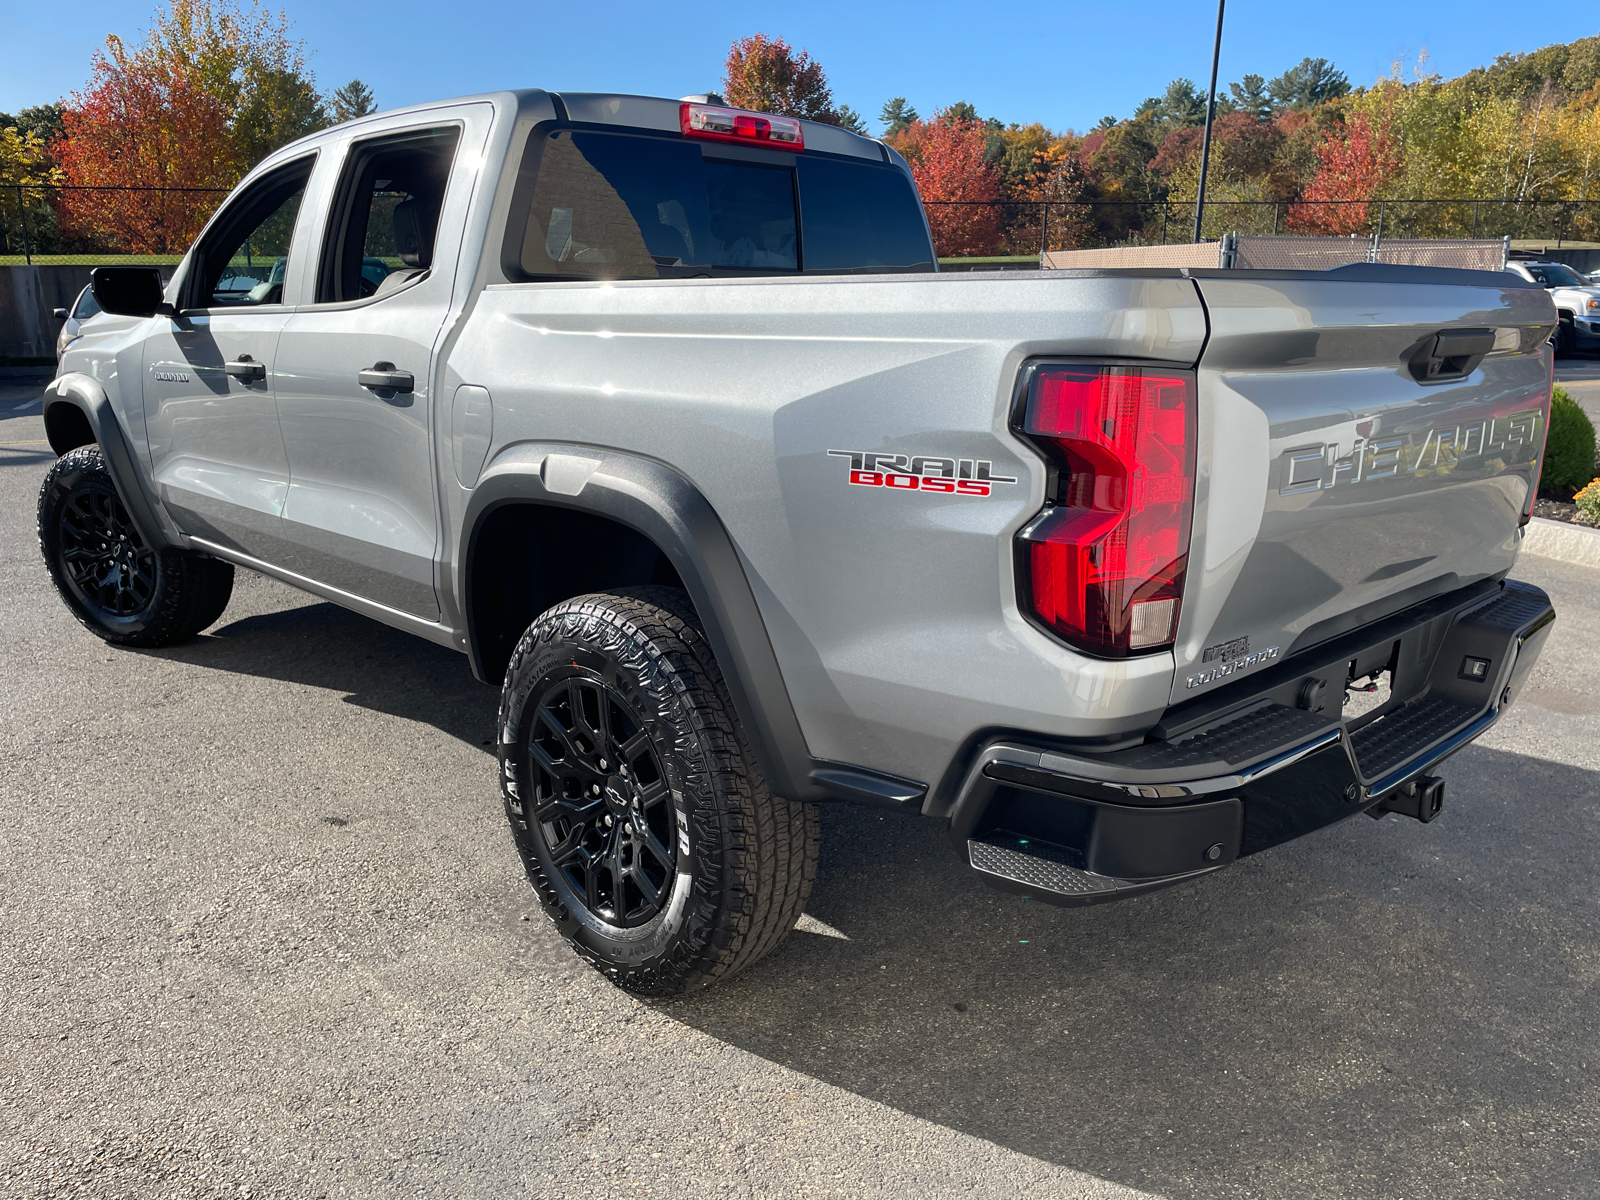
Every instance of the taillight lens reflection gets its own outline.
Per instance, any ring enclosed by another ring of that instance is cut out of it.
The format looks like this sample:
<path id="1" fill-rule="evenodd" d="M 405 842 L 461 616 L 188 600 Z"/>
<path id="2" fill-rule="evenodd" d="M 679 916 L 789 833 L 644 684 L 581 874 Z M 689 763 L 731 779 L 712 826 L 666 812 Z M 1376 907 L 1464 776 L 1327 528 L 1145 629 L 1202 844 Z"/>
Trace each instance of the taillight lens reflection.
<path id="1" fill-rule="evenodd" d="M 1037 368 L 1031 383 L 1022 432 L 1049 454 L 1060 471 L 1056 500 L 1020 533 L 1025 590 L 1037 618 L 1072 644 L 1093 653 L 1114 657 L 1170 645 L 1175 636 L 1189 543 L 1193 502 L 1195 411 L 1193 376 L 1166 370 L 1071 365 Z"/>

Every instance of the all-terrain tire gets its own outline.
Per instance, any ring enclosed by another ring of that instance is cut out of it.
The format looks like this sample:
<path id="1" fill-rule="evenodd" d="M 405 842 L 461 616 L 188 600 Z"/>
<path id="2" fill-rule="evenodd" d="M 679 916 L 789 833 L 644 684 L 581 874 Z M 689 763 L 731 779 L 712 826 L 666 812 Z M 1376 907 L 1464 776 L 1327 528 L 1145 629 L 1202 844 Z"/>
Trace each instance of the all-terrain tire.
<path id="1" fill-rule="evenodd" d="M 503 799 L 517 849 L 544 910 L 576 953 L 624 989 L 643 996 L 680 995 L 727 977 L 765 956 L 787 935 L 803 912 L 816 874 L 820 832 L 816 807 L 773 796 L 749 752 L 713 654 L 685 592 L 653 585 L 582 596 L 552 607 L 533 622 L 512 654 L 501 697 L 498 741 Z"/>
<path id="2" fill-rule="evenodd" d="M 41 487 L 37 511 L 37 532 L 41 552 L 56 588 L 71 611 L 86 628 L 109 643 L 142 647 L 168 646 L 188 640 L 218 620 L 231 598 L 234 574 L 232 564 L 178 548 L 155 549 L 146 544 L 125 510 L 99 447 L 91 444 L 69 451 L 52 466 Z"/>

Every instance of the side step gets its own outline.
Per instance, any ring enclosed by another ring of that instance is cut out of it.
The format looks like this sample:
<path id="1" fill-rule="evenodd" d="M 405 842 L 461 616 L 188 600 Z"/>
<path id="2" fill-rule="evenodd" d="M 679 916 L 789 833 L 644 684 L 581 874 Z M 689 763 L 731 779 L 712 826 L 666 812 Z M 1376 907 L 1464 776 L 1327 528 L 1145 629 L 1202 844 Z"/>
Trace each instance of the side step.
<path id="1" fill-rule="evenodd" d="M 1075 907 L 1124 898 L 1208 874 L 1228 864 L 1161 878 L 1130 880 L 1103 875 L 1083 869 L 1081 856 L 1072 849 L 998 830 L 967 842 L 969 864 L 989 885 L 1058 905 Z"/>

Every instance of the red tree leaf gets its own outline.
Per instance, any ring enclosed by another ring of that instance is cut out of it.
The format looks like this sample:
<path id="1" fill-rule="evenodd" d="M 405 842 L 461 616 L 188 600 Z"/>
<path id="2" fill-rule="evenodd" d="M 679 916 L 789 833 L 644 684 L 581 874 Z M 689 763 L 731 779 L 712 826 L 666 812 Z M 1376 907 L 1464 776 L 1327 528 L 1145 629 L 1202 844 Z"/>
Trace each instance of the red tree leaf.
<path id="1" fill-rule="evenodd" d="M 188 247 L 220 200 L 220 193 L 164 189 L 231 187 L 241 172 L 228 136 L 227 114 L 209 92 L 179 67 L 158 68 L 141 56 L 122 54 L 118 42 L 110 43 L 111 54 L 96 52 L 91 82 L 63 113 L 63 134 L 52 148 L 69 184 L 81 188 L 157 188 L 161 191 L 64 191 L 57 195 L 63 233 L 91 238 L 133 253 L 176 253 Z"/>
<path id="2" fill-rule="evenodd" d="M 1318 170 L 1299 203 L 1290 208 L 1288 216 L 1289 228 L 1296 233 L 1344 235 L 1363 231 L 1367 225 L 1371 200 L 1380 197 L 1397 175 L 1401 165 L 1400 154 L 1387 119 L 1357 113 L 1346 120 L 1341 130 L 1328 130 L 1318 148 Z"/>
<path id="3" fill-rule="evenodd" d="M 985 130 L 980 122 L 971 120 L 945 120 L 937 113 L 933 121 L 916 121 L 893 140 L 893 146 L 907 159 L 926 209 L 937 252 L 942 256 L 994 254 L 1004 227 L 1001 182 L 993 166 L 985 161 Z M 982 202 L 953 205 L 939 204 L 940 201 Z"/>

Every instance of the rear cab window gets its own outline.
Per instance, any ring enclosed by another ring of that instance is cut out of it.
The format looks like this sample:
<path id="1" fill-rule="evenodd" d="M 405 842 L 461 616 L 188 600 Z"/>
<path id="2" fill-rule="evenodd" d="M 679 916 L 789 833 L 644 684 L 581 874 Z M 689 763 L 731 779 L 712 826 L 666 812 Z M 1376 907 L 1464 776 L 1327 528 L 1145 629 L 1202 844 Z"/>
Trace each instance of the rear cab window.
<path id="1" fill-rule="evenodd" d="M 917 195 L 907 177 L 892 164 L 811 152 L 800 153 L 705 143 L 670 134 L 546 126 L 531 134 L 520 169 L 504 243 L 503 265 L 512 280 L 637 279 L 933 271 L 933 256 Z"/>

